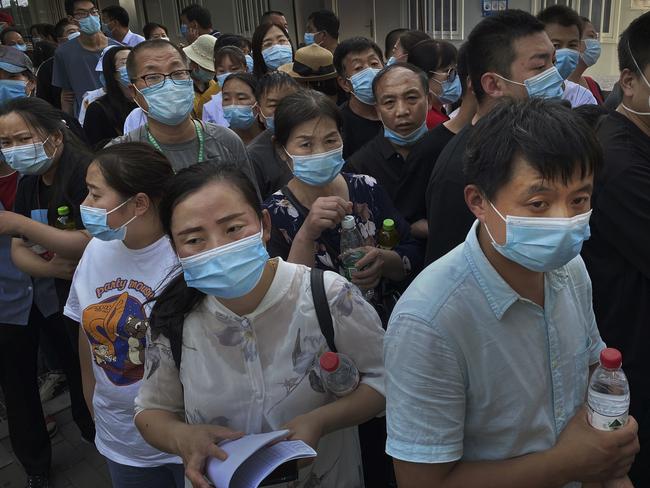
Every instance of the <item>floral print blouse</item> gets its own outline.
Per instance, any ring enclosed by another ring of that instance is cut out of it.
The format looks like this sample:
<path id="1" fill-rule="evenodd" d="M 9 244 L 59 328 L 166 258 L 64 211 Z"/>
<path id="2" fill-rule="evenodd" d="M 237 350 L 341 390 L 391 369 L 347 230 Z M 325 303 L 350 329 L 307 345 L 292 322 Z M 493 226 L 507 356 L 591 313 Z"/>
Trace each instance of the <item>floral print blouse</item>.
<path id="1" fill-rule="evenodd" d="M 350 200 L 353 204 L 353 211 L 358 229 L 368 246 L 376 246 L 378 235 L 385 219 L 393 219 L 400 238 L 400 244 L 394 249 L 401 257 L 407 274 L 413 274 L 421 268 L 423 261 L 424 249 L 420 243 L 410 235 L 410 226 L 398 212 L 388 196 L 373 177 L 366 175 L 341 173 L 348 185 Z M 280 189 L 265 201 L 264 206 L 269 211 L 272 222 L 271 238 L 268 247 L 269 254 L 287 259 L 290 251 L 292 242 L 305 220 Z M 315 266 L 321 269 L 338 272 L 341 267 L 340 256 L 340 235 L 341 229 L 340 225 L 335 229 L 329 229 L 323 233 L 317 242 L 319 246 L 315 258 Z M 302 214 L 307 215 L 310 209 L 301 207 Z"/>
<path id="2" fill-rule="evenodd" d="M 146 409 L 161 409 L 176 413 L 192 424 L 217 424 L 250 434 L 277 430 L 296 417 L 337 399 L 325 391 L 319 375 L 318 357 L 329 348 L 317 322 L 311 293 L 309 268 L 274 259 L 277 269 L 269 291 L 253 313 L 243 317 L 230 312 L 215 297 L 207 296 L 186 318 L 184 322 L 180 371 L 176 368 L 167 337 L 148 338 L 145 361 L 145 373 L 136 402 L 136 413 Z M 357 288 L 335 273 L 325 273 L 325 287 L 332 316 L 337 350 L 353 359 L 361 374 L 361 382 L 384 394 L 384 374 L 382 358 L 383 329 L 374 309 L 363 298 Z M 280 485 L 287 488 L 364 488 L 357 429 L 353 427 L 331 433 L 319 441 L 316 462 L 300 470 L 298 481 Z"/>

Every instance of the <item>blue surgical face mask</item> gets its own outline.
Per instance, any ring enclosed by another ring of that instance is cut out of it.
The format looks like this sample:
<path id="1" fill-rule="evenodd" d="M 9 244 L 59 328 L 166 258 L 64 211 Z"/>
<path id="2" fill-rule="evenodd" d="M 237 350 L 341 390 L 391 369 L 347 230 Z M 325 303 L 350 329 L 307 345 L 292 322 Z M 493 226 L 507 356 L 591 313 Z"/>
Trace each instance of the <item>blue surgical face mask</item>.
<path id="1" fill-rule="evenodd" d="M 262 111 L 261 107 L 259 107 L 259 111 L 264 120 L 265 127 L 270 130 L 274 131 L 275 126 L 274 125 L 274 115 L 268 116 L 265 115 Z"/>
<path id="2" fill-rule="evenodd" d="M 80 36 L 80 31 L 75 31 L 67 36 L 67 39 L 70 41 Z"/>
<path id="3" fill-rule="evenodd" d="M 93 35 L 101 30 L 101 23 L 100 19 L 98 15 L 88 15 L 87 17 L 79 20 L 80 31 L 88 35 Z"/>
<path id="4" fill-rule="evenodd" d="M 323 186 L 333 181 L 340 172 L 345 162 L 342 155 L 343 148 L 342 146 L 336 149 L 323 153 L 304 156 L 294 155 L 290 154 L 285 150 L 293 162 L 293 173 L 297 179 L 309 185 L 316 186 Z"/>
<path id="5" fill-rule="evenodd" d="M 145 99 L 148 106 L 148 111 L 143 110 L 149 116 L 155 120 L 165 125 L 174 126 L 180 124 L 189 115 L 193 108 L 194 98 L 194 94 L 193 83 L 191 79 L 173 82 L 167 79 L 162 82 L 155 85 L 138 90 Z"/>
<path id="6" fill-rule="evenodd" d="M 122 240 L 126 237 L 126 226 L 138 217 L 136 215 L 116 229 L 110 228 L 107 221 L 109 215 L 128 203 L 132 199 L 130 198 L 110 211 L 105 209 L 90 207 L 81 205 L 80 210 L 82 221 L 86 230 L 93 236 L 103 241 Z"/>
<path id="7" fill-rule="evenodd" d="M 589 219 L 592 211 L 570 218 L 552 218 L 503 216 L 490 201 L 491 206 L 506 224 L 506 243 L 498 244 L 492 236 L 486 224 L 485 227 L 495 249 L 506 258 L 526 268 L 536 272 L 546 272 L 555 270 L 567 264 L 580 253 L 584 241 L 589 239 L 590 235 Z"/>
<path id="8" fill-rule="evenodd" d="M 0 80 L 0 104 L 16 98 L 21 98 L 27 96 L 26 92 L 26 88 L 27 82 L 20 80 Z"/>
<path id="9" fill-rule="evenodd" d="M 376 105 L 375 97 L 372 88 L 373 81 L 377 74 L 382 70 L 369 67 L 356 73 L 348 79 L 352 83 L 353 95 L 361 102 L 368 105 Z"/>
<path id="10" fill-rule="evenodd" d="M 43 174 L 49 170 L 53 163 L 52 157 L 48 156 L 45 150 L 45 144 L 49 138 L 42 142 L 34 143 L 2 149 L 2 153 L 7 164 L 13 169 L 19 173 L 26 175 L 39 175 Z"/>
<path id="11" fill-rule="evenodd" d="M 587 38 L 582 41 L 585 45 L 585 49 L 581 56 L 586 65 L 590 67 L 596 64 L 601 54 L 601 44 L 599 40 L 595 39 Z"/>
<path id="12" fill-rule="evenodd" d="M 420 140 L 423 136 L 427 134 L 428 130 L 425 119 L 425 122 L 417 129 L 411 133 L 405 136 L 403 136 L 385 126 L 384 127 L 384 136 L 392 143 L 402 147 L 406 146 L 410 146 L 414 144 Z"/>
<path id="13" fill-rule="evenodd" d="M 315 38 L 315 33 L 304 32 L 304 42 L 306 46 L 308 46 L 312 44 L 314 44 L 315 41 L 314 36 Z"/>
<path id="14" fill-rule="evenodd" d="M 394 64 L 398 61 L 397 60 L 395 56 L 391 56 L 386 63 L 386 66 L 389 66 Z"/>
<path id="15" fill-rule="evenodd" d="M 567 79 L 576 68 L 578 64 L 580 58 L 580 54 L 577 50 L 569 49 L 560 49 L 556 51 L 556 66 L 559 72 L 563 79 Z"/>
<path id="16" fill-rule="evenodd" d="M 263 58 L 266 65 L 269 70 L 276 70 L 281 66 L 292 62 L 293 58 L 293 53 L 291 45 L 283 45 L 277 44 L 263 50 L 262 53 Z"/>
<path id="17" fill-rule="evenodd" d="M 120 78 L 120 83 L 125 87 L 131 84 L 131 83 L 127 70 L 126 66 L 122 66 L 122 67 L 118 69 L 118 71 Z"/>
<path id="18" fill-rule="evenodd" d="M 101 29 L 104 34 L 108 37 L 112 37 L 112 32 L 108 24 L 106 23 L 102 23 L 101 25 Z"/>
<path id="19" fill-rule="evenodd" d="M 18 50 L 22 52 L 26 52 L 27 50 L 27 45 L 25 44 L 15 44 L 15 45 L 11 47 L 13 47 Z"/>
<path id="20" fill-rule="evenodd" d="M 232 105 L 223 107 L 224 116 L 228 122 L 231 129 L 249 129 L 255 121 L 255 116 L 253 112 L 253 107 L 248 105 Z"/>
<path id="21" fill-rule="evenodd" d="M 216 76 L 218 84 L 222 89 L 227 77 L 231 75 L 233 73 L 227 72 L 225 73 L 223 73 Z"/>
<path id="22" fill-rule="evenodd" d="M 206 251 L 196 255 L 179 259 L 184 273 L 184 278 L 188 287 L 197 289 L 205 294 L 225 299 L 239 298 L 251 292 L 260 280 L 269 257 L 263 242 L 261 229 L 260 232 L 235 242 Z"/>
<path id="23" fill-rule="evenodd" d="M 186 38 L 189 32 L 189 28 L 187 25 L 183 24 L 181 24 L 180 29 L 181 35 Z"/>
<path id="24" fill-rule="evenodd" d="M 192 75 L 194 78 L 200 82 L 207 83 L 214 79 L 215 75 L 214 73 L 203 69 L 199 67 L 194 70 L 193 69 Z"/>
<path id="25" fill-rule="evenodd" d="M 497 76 L 506 81 L 518 85 L 525 86 L 529 97 L 536 97 L 551 100 L 561 100 L 564 90 L 563 86 L 564 80 L 555 66 L 551 66 L 549 69 L 539 74 L 528 79 L 523 83 L 516 82 L 496 74 Z"/>
<path id="26" fill-rule="evenodd" d="M 462 94 L 462 88 L 460 78 L 457 74 L 452 82 L 446 80 L 441 82 L 432 77 L 432 79 L 442 87 L 442 91 L 440 95 L 434 95 L 439 99 L 442 104 L 452 104 L 458 101 Z"/>
<path id="27" fill-rule="evenodd" d="M 254 68 L 254 61 L 251 55 L 247 54 L 245 56 L 247 68 L 248 73 L 252 73 Z"/>

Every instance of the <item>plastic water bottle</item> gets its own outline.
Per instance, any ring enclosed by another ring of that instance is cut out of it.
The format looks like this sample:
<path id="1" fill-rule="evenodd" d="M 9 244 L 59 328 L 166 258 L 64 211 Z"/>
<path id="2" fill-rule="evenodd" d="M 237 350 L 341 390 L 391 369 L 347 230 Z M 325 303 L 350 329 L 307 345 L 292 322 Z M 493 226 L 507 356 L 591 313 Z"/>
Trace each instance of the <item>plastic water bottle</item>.
<path id="1" fill-rule="evenodd" d="M 628 381 L 621 367 L 622 363 L 622 355 L 616 348 L 605 348 L 600 355 L 600 364 L 591 377 L 588 393 L 588 415 L 589 423 L 598 430 L 609 431 L 618 429 L 627 423 L 630 398 Z"/>
<path id="2" fill-rule="evenodd" d="M 345 396 L 353 392 L 358 386 L 360 380 L 360 376 L 356 366 L 352 360 L 345 355 L 332 352 L 325 352 L 320 358 L 321 379 L 327 390 L 339 397 Z"/>
<path id="3" fill-rule="evenodd" d="M 356 226 L 354 216 L 350 215 L 346 215 L 342 222 L 342 230 L 340 240 L 340 249 L 343 267 L 342 272 L 343 276 L 350 281 L 352 281 L 352 274 L 358 270 L 356 264 L 365 254 L 364 249 L 360 249 L 365 245 L 362 237 Z M 362 290 L 364 297 L 367 301 L 371 301 L 374 296 L 374 289 Z"/>

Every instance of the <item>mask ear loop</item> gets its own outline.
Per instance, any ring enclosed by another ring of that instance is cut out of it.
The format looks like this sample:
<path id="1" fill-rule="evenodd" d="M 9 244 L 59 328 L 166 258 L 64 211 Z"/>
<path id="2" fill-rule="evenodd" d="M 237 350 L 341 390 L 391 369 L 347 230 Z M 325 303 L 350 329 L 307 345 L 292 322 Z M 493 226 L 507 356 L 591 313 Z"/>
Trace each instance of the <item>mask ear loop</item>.
<path id="1" fill-rule="evenodd" d="M 483 225 L 485 228 L 493 244 L 494 245 L 498 246 L 502 246 L 503 245 L 497 243 L 497 242 L 492 235 L 487 225 L 484 221 Z M 490 205 L 503 221 L 507 223 L 508 222 L 488 198 L 487 200 Z M 507 236 L 506 238 L 506 243 L 507 241 Z"/>

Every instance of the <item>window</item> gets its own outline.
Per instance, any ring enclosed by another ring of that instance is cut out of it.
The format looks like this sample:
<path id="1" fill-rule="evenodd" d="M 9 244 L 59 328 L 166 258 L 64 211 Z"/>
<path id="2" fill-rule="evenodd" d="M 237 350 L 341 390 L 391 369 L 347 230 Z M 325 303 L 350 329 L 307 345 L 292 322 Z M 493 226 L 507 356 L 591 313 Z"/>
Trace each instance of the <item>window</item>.
<path id="1" fill-rule="evenodd" d="M 238 33 L 248 38 L 252 37 L 259 20 L 263 13 L 269 10 L 268 0 L 239 0 L 234 2 L 236 27 Z"/>
<path id="2" fill-rule="evenodd" d="M 574 9 L 582 16 L 589 18 L 603 38 L 608 39 L 614 39 L 614 0 L 537 0 L 535 13 L 551 5 L 557 4 L 564 5 Z"/>
<path id="3" fill-rule="evenodd" d="M 436 39 L 455 40 L 459 40 L 463 38 L 463 0 L 409 0 L 409 28 L 414 29 L 423 30 Z"/>

